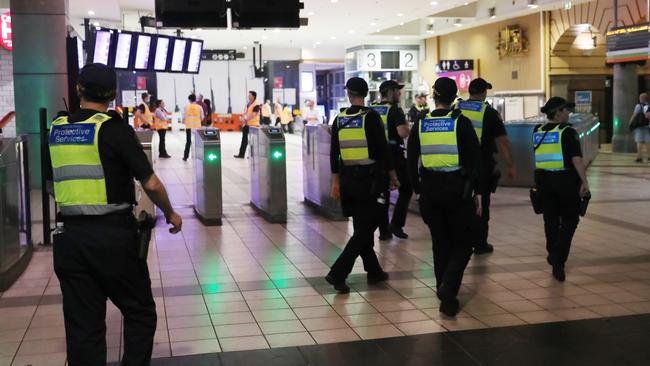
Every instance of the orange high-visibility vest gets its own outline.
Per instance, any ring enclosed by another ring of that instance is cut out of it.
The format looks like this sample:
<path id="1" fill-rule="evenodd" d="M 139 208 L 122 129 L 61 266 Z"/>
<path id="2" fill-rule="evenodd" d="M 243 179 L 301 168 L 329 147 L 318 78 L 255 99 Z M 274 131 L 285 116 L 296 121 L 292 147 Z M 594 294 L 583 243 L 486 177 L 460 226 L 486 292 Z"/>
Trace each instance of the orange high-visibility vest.
<path id="1" fill-rule="evenodd" d="M 141 124 L 147 124 L 150 126 L 152 125 L 154 121 L 154 117 L 152 112 L 150 111 L 149 107 L 146 103 L 142 103 L 140 104 L 144 106 L 144 112 L 136 113 L 134 121 L 134 124 L 135 128 L 139 128 Z"/>
<path id="2" fill-rule="evenodd" d="M 154 116 L 154 128 L 157 130 L 166 130 L 168 127 L 168 123 L 167 119 L 160 119 L 155 113 Z M 164 110 L 159 110 L 164 114 L 166 114 Z"/>
<path id="3" fill-rule="evenodd" d="M 186 129 L 197 129 L 201 127 L 201 113 L 202 109 L 198 104 L 192 103 L 185 107 L 185 116 L 183 120 Z"/>
<path id="4" fill-rule="evenodd" d="M 257 113 L 253 111 L 256 106 L 257 108 L 257 103 L 253 102 L 246 108 L 246 117 L 251 119 L 247 119 L 247 124 L 248 126 L 252 126 L 259 127 L 260 125 L 260 114 L 258 111 Z M 253 116 L 252 118 L 249 117 L 252 115 Z"/>

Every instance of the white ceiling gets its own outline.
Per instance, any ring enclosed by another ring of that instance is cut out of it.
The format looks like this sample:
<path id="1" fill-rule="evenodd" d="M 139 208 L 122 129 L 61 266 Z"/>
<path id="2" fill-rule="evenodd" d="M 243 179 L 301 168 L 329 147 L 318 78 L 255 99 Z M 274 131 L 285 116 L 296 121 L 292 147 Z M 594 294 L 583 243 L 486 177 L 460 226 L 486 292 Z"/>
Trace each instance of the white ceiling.
<path id="1" fill-rule="evenodd" d="M 309 18 L 309 26 L 297 29 L 241 30 L 184 30 L 184 36 L 193 36 L 203 39 L 206 43 L 206 48 L 241 48 L 252 45 L 255 40 L 269 47 L 314 48 L 349 47 L 362 44 L 415 43 L 432 36 L 459 30 L 448 17 L 435 17 L 436 13 L 449 14 L 449 10 L 466 14 L 462 21 L 466 27 L 477 25 L 538 11 L 542 8 L 562 6 L 565 0 L 538 0 L 540 8 L 532 9 L 527 6 L 529 0 L 341 0 L 335 2 L 330 0 L 302 0 L 306 7 L 301 13 L 301 17 Z M 124 29 L 139 30 L 138 18 L 143 15 L 154 15 L 154 0 L 68 0 L 70 21 L 77 27 L 85 16 L 105 26 L 119 27 Z M 498 17 L 492 20 L 488 15 L 488 8 L 496 6 Z M 174 30 L 165 30 L 160 32 L 173 34 Z M 587 0 L 573 0 L 574 4 Z M 94 11 L 95 15 L 87 15 L 90 10 Z M 466 13 L 476 14 L 473 18 Z"/>

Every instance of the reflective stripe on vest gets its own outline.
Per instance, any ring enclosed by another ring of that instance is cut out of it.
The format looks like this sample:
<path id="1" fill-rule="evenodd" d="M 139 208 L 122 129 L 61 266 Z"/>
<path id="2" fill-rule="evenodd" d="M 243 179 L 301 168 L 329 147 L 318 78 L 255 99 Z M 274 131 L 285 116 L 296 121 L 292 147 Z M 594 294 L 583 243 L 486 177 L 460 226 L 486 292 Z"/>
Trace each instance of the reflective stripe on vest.
<path id="1" fill-rule="evenodd" d="M 461 110 L 463 115 L 469 119 L 472 123 L 480 142 L 482 135 L 484 117 L 487 106 L 487 104 L 483 102 L 475 101 L 459 101 L 457 104 L 457 109 Z"/>
<path id="2" fill-rule="evenodd" d="M 392 106 L 391 104 L 376 103 L 368 106 L 379 114 L 384 127 L 385 134 L 387 139 L 388 139 L 388 116 Z"/>
<path id="3" fill-rule="evenodd" d="M 367 112 L 363 111 L 353 114 L 347 114 L 347 110 L 342 112 L 337 116 L 336 123 L 339 128 L 338 132 L 341 157 L 343 164 L 347 166 L 362 165 L 369 165 L 375 162 L 369 158 L 368 144 L 365 131 L 365 119 Z"/>
<path id="4" fill-rule="evenodd" d="M 183 121 L 186 129 L 197 129 L 201 127 L 201 112 L 202 108 L 198 104 L 192 103 L 187 105 L 185 109 L 185 115 Z"/>
<path id="5" fill-rule="evenodd" d="M 452 111 L 445 116 L 439 117 L 434 117 L 429 114 L 420 121 L 419 135 L 421 148 L 421 156 L 422 166 L 427 169 L 447 171 L 452 171 L 460 169 L 458 151 L 456 131 L 457 119 L 452 118 Z"/>
<path id="6" fill-rule="evenodd" d="M 119 204 L 109 204 L 107 200 L 105 176 L 99 153 L 98 142 L 99 131 L 104 123 L 112 118 L 106 114 L 102 113 L 97 113 L 87 120 L 75 123 L 69 123 L 67 116 L 58 118 L 53 122 L 49 137 L 49 146 L 53 171 L 55 199 L 59 206 L 62 215 L 103 215 L 118 211 L 127 210 L 131 205 L 127 203 Z"/>
<path id="7" fill-rule="evenodd" d="M 259 112 L 254 112 L 254 108 L 258 105 L 254 102 L 252 103 L 246 107 L 246 115 L 248 116 L 252 116 L 251 118 L 247 120 L 247 124 L 248 126 L 252 126 L 259 127 L 260 125 L 260 119 Z"/>
<path id="8" fill-rule="evenodd" d="M 156 114 L 154 114 L 154 128 L 157 130 L 166 130 L 168 127 L 168 123 L 167 119 L 162 119 L 158 118 Z M 166 113 L 164 111 L 160 111 L 164 114 Z"/>
<path id="9" fill-rule="evenodd" d="M 535 165 L 537 169 L 556 171 L 566 170 L 565 169 L 562 146 L 562 133 L 565 127 L 560 129 L 559 125 L 547 132 L 539 128 L 538 131 L 533 134 L 533 142 L 534 146 L 540 145 L 535 151 Z"/>

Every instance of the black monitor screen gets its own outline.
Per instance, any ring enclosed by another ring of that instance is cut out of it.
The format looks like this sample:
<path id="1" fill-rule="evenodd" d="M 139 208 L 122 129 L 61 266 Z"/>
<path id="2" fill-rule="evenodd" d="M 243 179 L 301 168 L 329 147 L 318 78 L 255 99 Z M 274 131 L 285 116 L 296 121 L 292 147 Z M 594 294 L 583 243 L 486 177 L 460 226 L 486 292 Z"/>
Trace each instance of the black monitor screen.
<path id="1" fill-rule="evenodd" d="M 140 70 L 144 70 L 148 69 L 149 64 L 151 43 L 152 37 L 147 35 L 139 34 L 137 38 L 137 44 L 135 62 L 135 69 Z"/>
<path id="2" fill-rule="evenodd" d="M 106 65 L 108 64 L 109 56 L 111 41 L 111 32 L 107 30 L 98 30 L 95 34 L 95 41 L 93 57 L 93 63 L 101 63 Z"/>
<path id="3" fill-rule="evenodd" d="M 181 39 L 174 39 L 174 42 L 172 56 L 172 60 L 170 70 L 173 72 L 182 72 L 185 59 L 185 55 L 187 40 Z"/>
<path id="4" fill-rule="evenodd" d="M 162 37 L 158 37 L 157 41 L 156 48 L 154 63 L 154 71 L 166 71 L 166 67 L 169 47 L 170 39 Z"/>
<path id="5" fill-rule="evenodd" d="M 188 64 L 187 71 L 191 73 L 198 73 L 200 68 L 202 48 L 203 48 L 203 42 L 197 41 L 192 41 L 189 54 L 189 59 Z"/>
<path id="6" fill-rule="evenodd" d="M 117 46 L 116 50 L 115 63 L 115 68 L 120 69 L 128 69 L 131 52 L 131 47 L 133 39 L 133 35 L 129 33 L 118 33 Z"/>

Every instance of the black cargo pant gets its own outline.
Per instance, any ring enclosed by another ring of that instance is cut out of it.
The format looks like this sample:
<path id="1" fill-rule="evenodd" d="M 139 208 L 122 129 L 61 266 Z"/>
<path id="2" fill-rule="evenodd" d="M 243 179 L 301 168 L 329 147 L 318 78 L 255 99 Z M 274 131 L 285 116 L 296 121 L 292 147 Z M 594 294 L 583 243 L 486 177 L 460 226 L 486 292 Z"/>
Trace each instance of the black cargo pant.
<path id="1" fill-rule="evenodd" d="M 481 195 L 482 212 L 481 216 L 475 215 L 476 225 L 476 238 L 473 244 L 474 248 L 480 248 L 485 247 L 488 243 L 490 214 L 491 196 L 491 189 L 493 184 L 494 174 L 496 168 L 494 165 L 487 162 L 482 162 L 484 171 L 482 174 L 483 185 L 487 190 Z"/>
<path id="2" fill-rule="evenodd" d="M 161 129 L 157 130 L 159 137 L 159 157 L 167 156 L 168 154 L 166 148 L 166 136 L 167 130 L 165 129 Z"/>
<path id="3" fill-rule="evenodd" d="M 186 130 L 186 142 L 184 150 L 184 154 L 183 159 L 186 160 L 188 159 L 190 152 L 191 145 L 192 129 L 186 127 L 185 132 Z"/>
<path id="4" fill-rule="evenodd" d="M 365 174 L 365 167 L 357 167 L 355 168 L 345 168 L 341 175 L 341 202 L 344 215 L 352 217 L 354 233 L 347 243 L 343 251 L 332 266 L 329 273 L 337 282 L 345 280 L 352 270 L 358 256 L 362 258 L 365 271 L 372 276 L 383 272 L 373 248 L 374 244 L 374 233 L 378 226 L 381 212 L 382 204 L 377 201 L 378 195 L 372 193 L 372 178 Z"/>
<path id="5" fill-rule="evenodd" d="M 400 184 L 398 191 L 398 196 L 393 211 L 392 220 L 390 220 L 391 226 L 395 228 L 404 228 L 411 198 L 413 193 L 407 168 L 407 162 L 403 155 L 404 154 L 396 155 L 394 153 L 393 158 L 397 177 Z M 386 201 L 384 205 L 381 220 L 379 227 L 381 233 L 388 233 L 390 198 L 390 191 L 385 192 Z"/>
<path id="6" fill-rule="evenodd" d="M 244 125 L 241 130 L 242 134 L 242 138 L 239 151 L 238 156 L 243 157 L 245 156 L 246 150 L 248 145 L 249 125 Z"/>
<path id="7" fill-rule="evenodd" d="M 106 341 L 106 303 L 109 298 L 120 310 L 124 318 L 124 336 L 122 365 L 150 365 L 157 318 L 146 261 L 137 257 L 136 235 L 136 223 L 133 215 L 125 215 L 73 220 L 65 220 L 65 233 L 55 235 L 53 250 L 55 271 L 59 280 L 63 298 L 63 306 L 66 334 L 68 366 L 93 366 L 106 365 L 107 350 Z"/>
<path id="8" fill-rule="evenodd" d="M 431 234 L 434 265 L 434 270 L 438 292 L 438 297 L 442 300 L 452 300 L 456 298 L 460 289 L 464 272 L 472 253 L 471 233 L 468 233 L 467 225 L 475 214 L 473 201 L 462 198 L 463 193 L 464 181 L 459 173 L 435 173 L 427 172 L 422 174 L 421 193 L 419 201 L 421 215 Z"/>
<path id="9" fill-rule="evenodd" d="M 551 265 L 564 265 L 567 261 L 570 250 L 572 239 L 579 222 L 580 199 L 579 194 L 579 182 L 570 172 L 543 172 L 540 179 L 538 173 L 537 183 L 540 189 L 542 201 L 544 225 L 546 240 L 546 246 L 548 254 L 548 260 Z"/>

